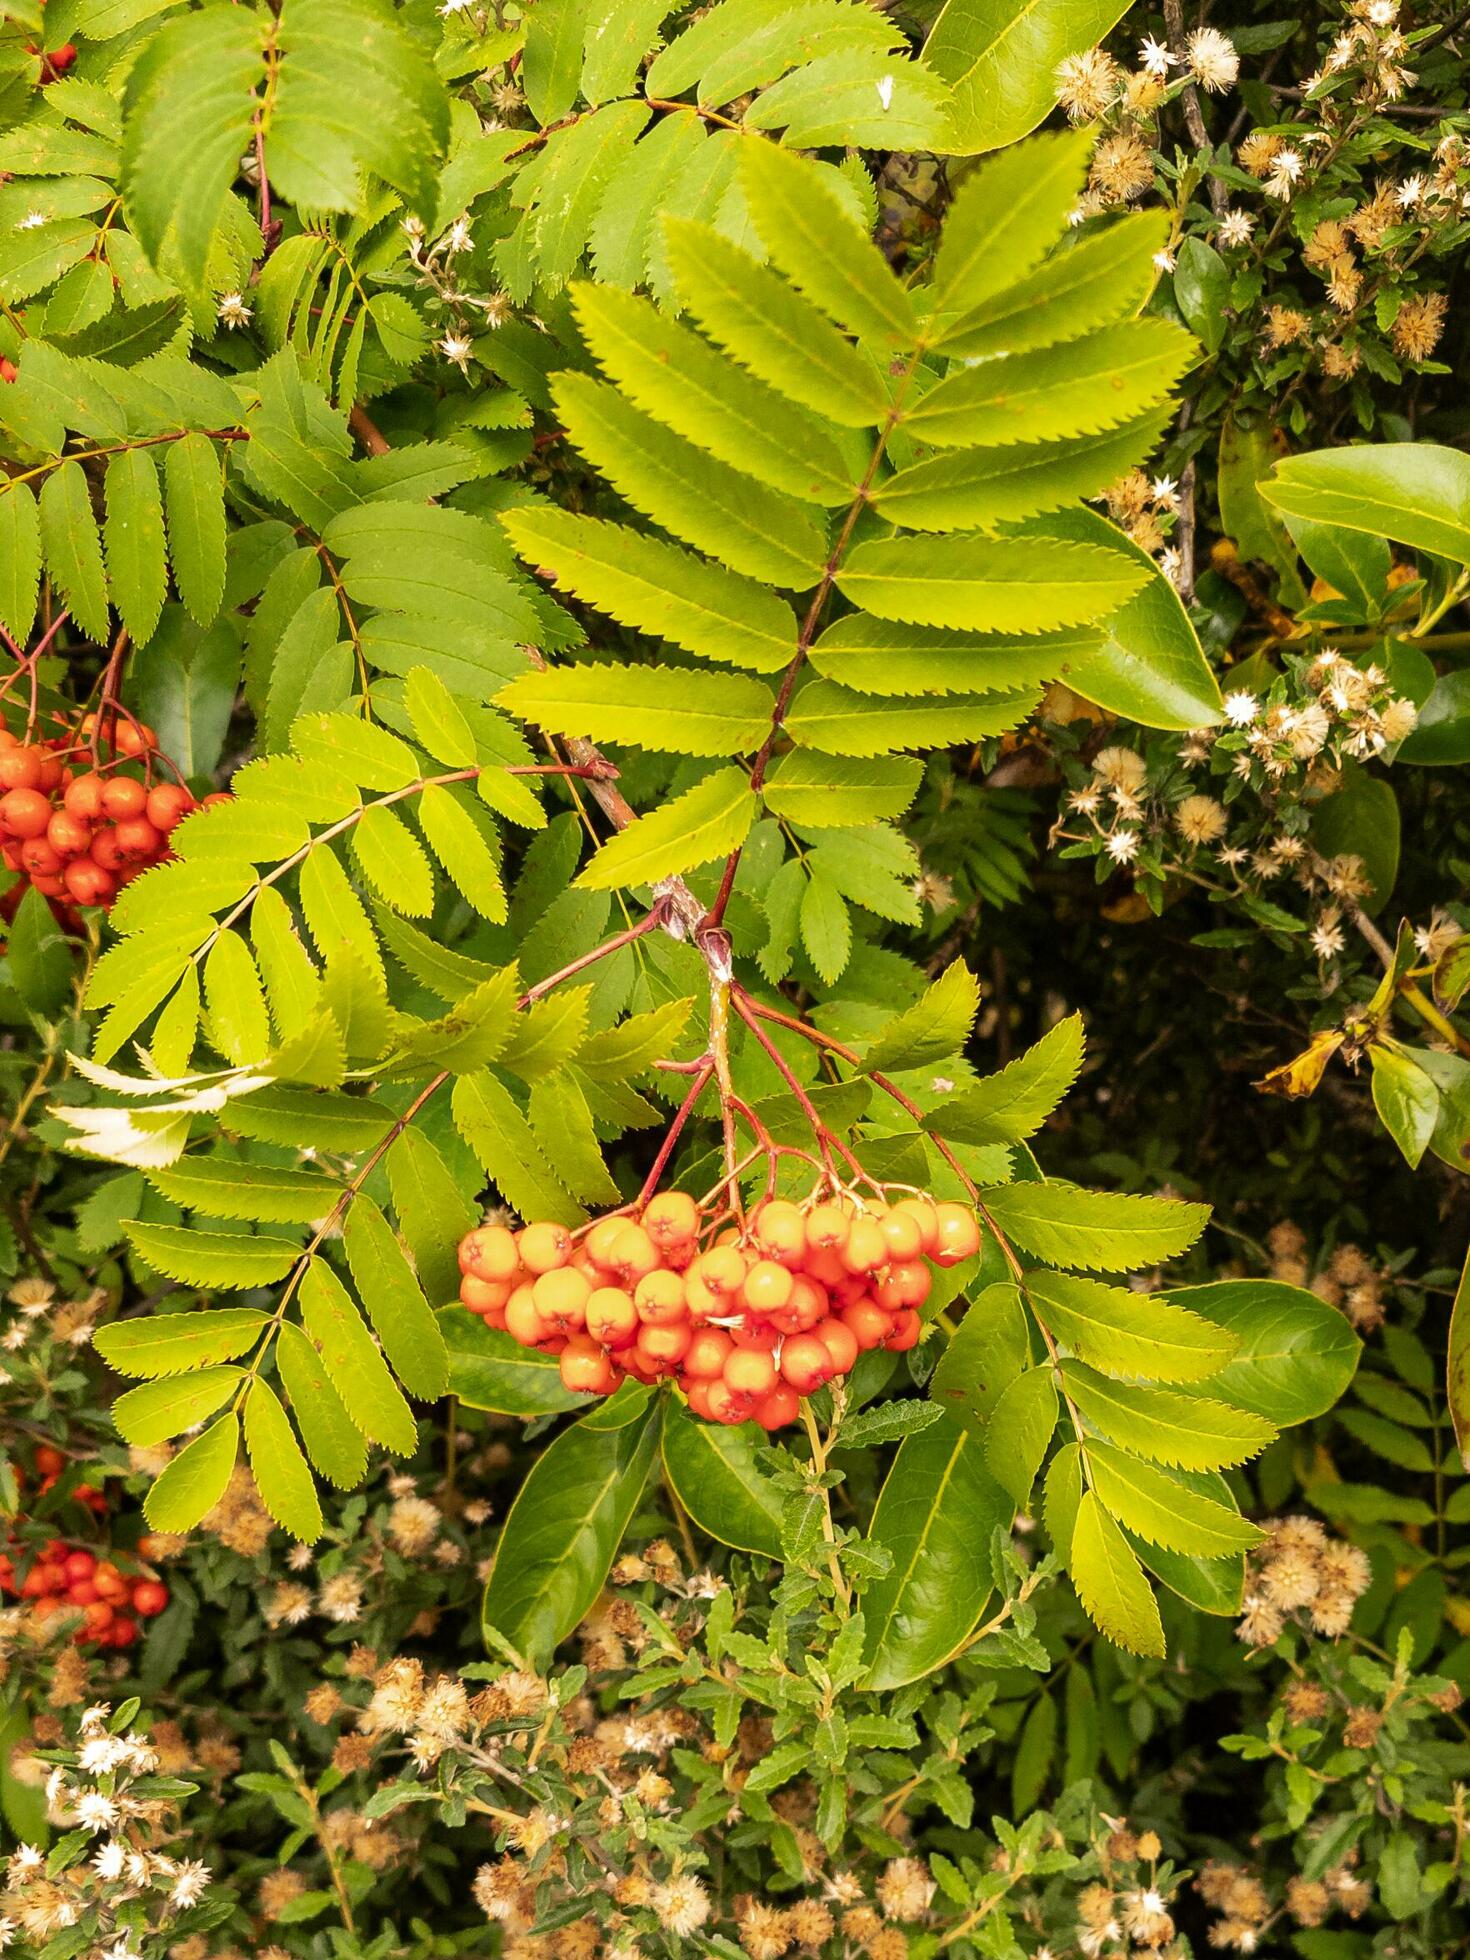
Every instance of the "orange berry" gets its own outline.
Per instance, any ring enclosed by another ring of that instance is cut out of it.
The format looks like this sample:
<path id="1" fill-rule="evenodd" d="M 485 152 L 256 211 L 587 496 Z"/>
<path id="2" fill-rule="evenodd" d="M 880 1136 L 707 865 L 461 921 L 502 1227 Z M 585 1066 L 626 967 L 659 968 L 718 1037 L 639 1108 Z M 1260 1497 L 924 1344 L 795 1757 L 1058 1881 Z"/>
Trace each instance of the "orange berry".
<path id="1" fill-rule="evenodd" d="M 138 1582 L 133 1587 L 131 1603 L 134 1611 L 141 1617 L 151 1618 L 162 1612 L 169 1602 L 168 1588 L 158 1581 L 145 1579 Z"/>
<path id="2" fill-rule="evenodd" d="M 919 1257 L 923 1249 L 923 1236 L 919 1222 L 912 1214 L 895 1208 L 884 1213 L 878 1221 L 887 1249 L 890 1260 L 909 1261 Z"/>
<path id="3" fill-rule="evenodd" d="M 980 1229 L 974 1213 L 968 1208 L 955 1202 L 943 1202 L 936 1206 L 937 1242 L 933 1257 L 935 1263 L 942 1267 L 952 1267 L 975 1255 L 980 1247 Z"/>
<path id="4" fill-rule="evenodd" d="M 792 1267 L 801 1264 L 807 1247 L 805 1222 L 798 1207 L 788 1200 L 772 1199 L 761 1205 L 752 1222 L 755 1240 L 763 1252 L 771 1259 Z"/>
<path id="5" fill-rule="evenodd" d="M 535 1305 L 530 1284 L 525 1284 L 516 1288 L 504 1307 L 505 1329 L 520 1344 L 527 1347 L 538 1347 L 548 1339 L 552 1331 L 543 1320 Z"/>
<path id="6" fill-rule="evenodd" d="M 826 1289 L 804 1272 L 794 1274 L 791 1296 L 785 1308 L 771 1318 L 784 1333 L 805 1332 L 815 1326 L 829 1312 L 829 1301 Z"/>
<path id="7" fill-rule="evenodd" d="M 779 1378 L 777 1364 L 769 1348 L 736 1347 L 726 1359 L 722 1372 L 723 1381 L 732 1391 L 754 1399 L 764 1396 L 777 1386 Z"/>
<path id="8" fill-rule="evenodd" d="M 869 1214 L 854 1219 L 846 1242 L 839 1255 L 843 1267 L 849 1274 L 861 1274 L 871 1272 L 886 1263 L 889 1255 L 886 1242 L 878 1221 Z"/>
<path id="9" fill-rule="evenodd" d="M 632 1297 L 625 1290 L 599 1285 L 588 1297 L 585 1312 L 585 1324 L 588 1337 L 606 1347 L 620 1347 L 633 1340 L 638 1330 L 639 1316 Z"/>
<path id="10" fill-rule="evenodd" d="M 936 1207 L 929 1199 L 918 1196 L 909 1196 L 904 1198 L 894 1207 L 894 1211 L 912 1217 L 916 1222 L 920 1231 L 921 1249 L 925 1256 L 931 1256 L 938 1242 L 938 1219 Z"/>
<path id="11" fill-rule="evenodd" d="M 148 819 L 160 832 L 168 833 L 195 807 L 193 795 L 182 785 L 165 783 L 157 785 L 147 793 L 146 812 Z"/>
<path id="12" fill-rule="evenodd" d="M 8 791 L 19 788 L 34 789 L 41 787 L 43 760 L 42 750 L 31 744 L 12 744 L 0 752 L 0 790 Z"/>
<path id="13" fill-rule="evenodd" d="M 666 1325 L 688 1320 L 688 1309 L 684 1280 L 678 1275 L 662 1269 L 656 1269 L 643 1275 L 637 1282 L 633 1296 L 639 1319 L 646 1325 Z"/>
<path id="14" fill-rule="evenodd" d="M 535 1309 L 542 1319 L 557 1331 L 571 1333 L 583 1327 L 585 1320 L 585 1307 L 593 1289 L 585 1275 L 573 1268 L 567 1267 L 540 1274 L 532 1284 L 531 1293 Z"/>
<path id="15" fill-rule="evenodd" d="M 499 1311 L 504 1308 L 513 1289 L 509 1282 L 485 1282 L 472 1273 L 466 1273 L 461 1280 L 458 1294 L 462 1304 L 472 1313 L 481 1314 Z"/>
<path id="16" fill-rule="evenodd" d="M 793 1275 L 787 1268 L 771 1259 L 761 1259 L 756 1262 L 745 1276 L 742 1289 L 744 1300 L 750 1309 L 761 1314 L 776 1313 L 788 1305 L 793 1293 Z"/>
<path id="17" fill-rule="evenodd" d="M 723 1314 L 728 1310 L 729 1303 L 723 1296 L 713 1293 L 702 1279 L 697 1259 L 682 1275 L 688 1312 L 694 1321 L 702 1321 Z"/>
<path id="18" fill-rule="evenodd" d="M 635 1285 L 643 1277 L 657 1269 L 661 1263 L 659 1252 L 649 1234 L 639 1225 L 625 1222 L 611 1248 L 612 1268 L 628 1285 Z"/>
<path id="19" fill-rule="evenodd" d="M 629 1221 L 623 1216 L 599 1218 L 587 1231 L 582 1241 L 582 1247 L 589 1259 L 606 1271 L 613 1271 L 612 1248 Z"/>
<path id="20" fill-rule="evenodd" d="M 854 1336 L 861 1350 L 868 1351 L 883 1344 L 893 1329 L 894 1318 L 873 1300 L 864 1298 L 843 1309 L 840 1319 Z"/>
<path id="21" fill-rule="evenodd" d="M 518 1235 L 517 1242 L 520 1263 L 533 1275 L 540 1275 L 569 1265 L 573 1249 L 572 1237 L 564 1225 L 548 1222 L 535 1222 L 525 1226 Z"/>
<path id="22" fill-rule="evenodd" d="M 617 1385 L 618 1371 L 594 1341 L 585 1336 L 574 1336 L 568 1340 L 559 1357 L 559 1369 L 562 1383 L 569 1391 L 598 1395 L 609 1394 Z"/>
<path id="23" fill-rule="evenodd" d="M 896 1352 L 907 1351 L 916 1345 L 922 1335 L 922 1323 L 917 1312 L 911 1309 L 906 1309 L 895 1316 L 892 1329 L 883 1344 L 886 1349 Z"/>
<path id="24" fill-rule="evenodd" d="M 11 836 L 21 840 L 38 839 L 44 836 L 53 813 L 49 799 L 38 789 L 21 786 L 8 790 L 0 799 L 0 824 Z"/>
<path id="25" fill-rule="evenodd" d="M 687 1321 L 666 1325 L 642 1325 L 633 1346 L 633 1352 L 660 1373 L 671 1373 L 684 1358 L 693 1338 L 692 1329 Z"/>
<path id="26" fill-rule="evenodd" d="M 847 1276 L 847 1270 L 842 1262 L 841 1247 L 809 1247 L 801 1269 L 813 1279 L 824 1286 L 829 1287 L 836 1285 Z M 846 1244 L 846 1233 L 842 1244 Z"/>
<path id="27" fill-rule="evenodd" d="M 63 793 L 63 804 L 68 813 L 81 820 L 96 821 L 103 815 L 102 794 L 106 779 L 93 772 L 75 777 Z"/>
<path id="28" fill-rule="evenodd" d="M 748 1418 L 750 1411 L 748 1398 L 731 1390 L 726 1382 L 721 1379 L 707 1384 L 704 1398 L 709 1419 L 728 1426 L 737 1426 Z"/>
<path id="29" fill-rule="evenodd" d="M 849 1215 L 836 1204 L 825 1203 L 816 1205 L 807 1215 L 805 1223 L 806 1238 L 809 1247 L 828 1251 L 840 1249 L 846 1242 L 850 1228 Z"/>
<path id="30" fill-rule="evenodd" d="M 466 1234 L 459 1247 L 459 1263 L 462 1273 L 472 1273 L 483 1282 L 511 1281 L 520 1266 L 520 1260 L 514 1235 L 502 1225 L 479 1226 Z"/>
<path id="31" fill-rule="evenodd" d="M 664 1247 L 689 1243 L 697 1239 L 700 1215 L 696 1201 L 687 1193 L 672 1190 L 659 1193 L 652 1198 L 644 1211 L 641 1224 L 655 1244 Z"/>
<path id="32" fill-rule="evenodd" d="M 742 1287 L 747 1271 L 747 1260 L 736 1246 L 720 1244 L 714 1247 L 704 1254 L 699 1264 L 699 1276 L 707 1288 L 714 1294 L 728 1299 L 733 1297 Z"/>
<path id="33" fill-rule="evenodd" d="M 879 1302 L 888 1312 L 920 1307 L 927 1299 L 932 1287 L 931 1269 L 922 1259 L 904 1263 L 894 1263 L 878 1278 L 874 1291 Z"/>
<path id="34" fill-rule="evenodd" d="M 794 1336 L 783 1343 L 779 1368 L 782 1378 L 799 1395 L 810 1395 L 834 1374 L 831 1356 L 825 1344 L 816 1333 Z"/>
<path id="35" fill-rule="evenodd" d="M 34 1453 L 35 1468 L 41 1475 L 58 1475 L 66 1468 L 66 1457 L 61 1451 L 52 1445 L 43 1443 L 37 1447 Z"/>
<path id="36" fill-rule="evenodd" d="M 112 820 L 118 821 L 144 817 L 147 801 L 147 791 L 141 782 L 131 777 L 115 776 L 105 782 L 101 795 L 103 813 Z"/>
<path id="37" fill-rule="evenodd" d="M 797 1395 L 789 1386 L 778 1384 L 772 1391 L 757 1402 L 752 1412 L 753 1419 L 769 1432 L 797 1421 L 799 1414 L 799 1401 Z"/>
<path id="38" fill-rule="evenodd" d="M 117 890 L 116 880 L 110 872 L 105 870 L 90 857 L 74 859 L 65 866 L 62 877 L 65 890 L 75 903 L 84 906 L 107 905 Z"/>
<path id="39" fill-rule="evenodd" d="M 694 1380 L 710 1380 L 722 1375 L 726 1359 L 734 1352 L 734 1345 L 725 1329 L 705 1327 L 695 1331 L 683 1358 L 683 1372 L 685 1377 Z"/>
<path id="40" fill-rule="evenodd" d="M 814 1336 L 826 1349 L 831 1360 L 831 1375 L 846 1375 L 855 1364 L 859 1350 L 855 1334 L 839 1319 L 828 1318 L 815 1331 Z"/>

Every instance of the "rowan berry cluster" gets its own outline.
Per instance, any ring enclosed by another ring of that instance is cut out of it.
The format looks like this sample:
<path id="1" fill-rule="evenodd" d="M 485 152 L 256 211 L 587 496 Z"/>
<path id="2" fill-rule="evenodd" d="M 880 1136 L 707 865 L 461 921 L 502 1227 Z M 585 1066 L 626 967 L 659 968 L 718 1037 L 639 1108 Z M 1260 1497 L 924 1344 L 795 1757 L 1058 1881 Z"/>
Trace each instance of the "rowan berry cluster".
<path id="1" fill-rule="evenodd" d="M 771 1431 L 797 1419 L 799 1399 L 852 1369 L 863 1350 L 912 1348 L 921 1336 L 920 1310 L 932 1289 L 931 1266 L 951 1266 L 974 1255 L 981 1241 L 976 1217 L 967 1207 L 914 1193 L 891 1206 L 819 1190 L 802 1204 L 773 1198 L 758 1206 L 743 1229 L 708 1221 L 693 1197 L 675 1190 L 657 1194 L 640 1212 L 614 1212 L 574 1232 L 559 1224 L 534 1221 L 517 1232 L 493 1223 L 470 1231 L 459 1246 L 460 1298 L 468 1309 L 521 1344 L 557 1356 L 566 1388 L 591 1394 L 610 1394 L 627 1375 L 646 1383 L 672 1376 L 699 1416 L 730 1425 L 753 1419 Z"/>
<path id="2" fill-rule="evenodd" d="M 152 783 L 149 765 L 157 741 L 148 726 L 119 718 L 93 751 L 88 745 L 97 734 L 96 718 L 87 716 L 76 735 L 70 731 L 49 741 L 25 741 L 0 728 L 0 854 L 8 867 L 21 875 L 20 894 L 27 883 L 58 905 L 109 906 L 123 883 L 169 855 L 168 834 L 197 805 L 192 793 L 180 783 Z M 145 769 L 143 777 L 124 772 L 122 762 L 139 762 Z"/>
<path id="3" fill-rule="evenodd" d="M 0 1548 L 0 1592 L 30 1603 L 33 1618 L 40 1628 L 56 1614 L 80 1616 L 72 1636 L 75 1643 L 117 1650 L 132 1646 L 139 1637 L 139 1621 L 155 1617 L 169 1604 L 168 1586 L 144 1573 L 127 1574 L 110 1558 L 59 1537 L 48 1540 L 33 1554 L 19 1547 L 13 1535 Z M 39 1494 L 50 1490 L 66 1467 L 66 1457 L 51 1444 L 38 1446 L 33 1457 Z M 82 1483 L 69 1494 L 100 1518 L 107 1515 L 106 1499 L 95 1488 Z M 141 1558 L 148 1556 L 149 1540 L 140 1538 L 136 1551 Z M 16 1467 L 17 1482 L 24 1483 L 24 1471 Z"/>

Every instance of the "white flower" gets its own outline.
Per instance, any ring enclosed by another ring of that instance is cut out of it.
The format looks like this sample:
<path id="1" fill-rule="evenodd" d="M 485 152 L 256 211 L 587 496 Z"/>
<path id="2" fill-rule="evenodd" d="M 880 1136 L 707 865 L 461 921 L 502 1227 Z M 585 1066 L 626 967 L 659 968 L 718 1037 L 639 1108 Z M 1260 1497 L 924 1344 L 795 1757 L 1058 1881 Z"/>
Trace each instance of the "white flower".
<path id="1" fill-rule="evenodd" d="M 1152 262 L 1159 271 L 1170 273 L 1175 269 L 1176 256 L 1173 250 L 1168 247 L 1152 255 Z"/>
<path id="2" fill-rule="evenodd" d="M 1423 201 L 1425 189 L 1424 178 L 1419 175 L 1412 175 L 1399 184 L 1395 192 L 1396 202 L 1406 211 L 1412 209 Z"/>
<path id="3" fill-rule="evenodd" d="M 221 296 L 217 306 L 217 317 L 220 323 L 228 329 L 240 328 L 247 324 L 252 317 L 252 310 L 244 301 L 240 292 L 230 292 Z"/>
<path id="4" fill-rule="evenodd" d="M 473 242 L 473 235 L 467 214 L 462 214 L 452 224 L 445 238 L 444 249 L 449 255 L 456 255 L 471 249 Z"/>
<path id="5" fill-rule="evenodd" d="M 98 1876 L 105 1880 L 114 1880 L 122 1876 L 126 1858 L 126 1846 L 118 1839 L 111 1839 L 98 1850 L 92 1861 Z"/>
<path id="6" fill-rule="evenodd" d="M 21 1842 L 8 1860 L 11 1883 L 20 1882 L 43 1866 L 45 1861 L 43 1851 L 32 1844 Z"/>
<path id="7" fill-rule="evenodd" d="M 449 363 L 459 368 L 461 372 L 467 373 L 470 360 L 473 353 L 473 342 L 467 335 L 452 331 L 447 333 L 436 343 L 437 349 Z"/>
<path id="8" fill-rule="evenodd" d="M 1282 200 L 1289 198 L 1294 187 L 1301 177 L 1303 161 L 1299 151 L 1289 146 L 1279 151 L 1273 159 L 1270 173 L 1264 185 L 1266 194 Z"/>
<path id="9" fill-rule="evenodd" d="M 18 1929 L 17 1922 L 8 1917 L 0 1916 L 0 1950 L 4 1950 L 11 1944 Z"/>
<path id="10" fill-rule="evenodd" d="M 1230 209 L 1224 215 L 1219 225 L 1218 238 L 1220 243 L 1227 247 L 1242 246 L 1248 242 L 1255 227 L 1254 215 L 1241 209 Z"/>
<path id="11" fill-rule="evenodd" d="M 1235 84 L 1239 70 L 1239 58 L 1233 43 L 1215 28 L 1201 27 L 1189 36 L 1186 46 L 1189 69 L 1194 79 L 1209 92 L 1221 92 Z"/>
<path id="12" fill-rule="evenodd" d="M 1105 841 L 1105 848 L 1108 855 L 1119 865 L 1129 864 L 1136 856 L 1140 842 L 1139 833 L 1129 830 L 1114 830 Z"/>
<path id="13" fill-rule="evenodd" d="M 210 1870 L 202 1861 L 186 1860 L 179 1865 L 170 1894 L 171 1904 L 181 1911 L 195 1904 L 207 1887 L 210 1877 Z"/>
<path id="14" fill-rule="evenodd" d="M 1161 553 L 1159 560 L 1159 569 L 1171 583 L 1177 584 L 1183 568 L 1181 555 L 1177 548 L 1170 546 Z"/>
<path id="15" fill-rule="evenodd" d="M 1258 710 L 1255 696 L 1247 690 L 1237 690 L 1225 695 L 1223 706 L 1227 720 L 1235 727 L 1247 727 L 1255 720 Z"/>
<path id="16" fill-rule="evenodd" d="M 83 1742 L 79 1754 L 79 1767 L 89 1775 L 96 1776 L 108 1773 L 129 1756 L 128 1745 L 116 1737 L 104 1733 L 91 1737 Z"/>
<path id="17" fill-rule="evenodd" d="M 99 1960 L 140 1960 L 139 1952 L 132 1946 L 129 1934 L 125 1934 L 108 1946 L 100 1951 Z"/>
<path id="18" fill-rule="evenodd" d="M 109 1828 L 117 1821 L 119 1814 L 118 1807 L 112 1799 L 96 1791 L 85 1791 L 78 1796 L 75 1807 L 78 1820 L 84 1829 L 94 1832 Z"/>
<path id="19" fill-rule="evenodd" d="M 1146 36 L 1138 54 L 1143 69 L 1149 74 L 1162 79 L 1166 76 L 1168 68 L 1176 63 L 1176 57 L 1163 45 L 1151 36 Z"/>
<path id="20" fill-rule="evenodd" d="M 468 10 L 474 4 L 474 0 L 443 0 L 443 4 L 439 6 L 438 11 L 441 17 L 448 18 Z"/>
<path id="21" fill-rule="evenodd" d="M 1177 504 L 1178 481 L 1166 475 L 1153 479 L 1150 488 L 1155 503 L 1171 509 Z"/>
<path id="22" fill-rule="evenodd" d="M 882 109 L 886 112 L 891 106 L 894 89 L 894 77 L 890 75 L 884 75 L 875 85 Z"/>

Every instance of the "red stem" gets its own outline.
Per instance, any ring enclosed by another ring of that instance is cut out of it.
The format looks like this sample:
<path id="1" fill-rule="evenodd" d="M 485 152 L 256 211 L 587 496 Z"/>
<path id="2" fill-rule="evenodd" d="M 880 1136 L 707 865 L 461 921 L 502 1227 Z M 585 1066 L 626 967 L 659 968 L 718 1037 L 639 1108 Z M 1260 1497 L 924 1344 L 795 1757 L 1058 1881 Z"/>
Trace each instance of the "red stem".
<path id="1" fill-rule="evenodd" d="M 651 1168 L 634 1202 L 634 1209 L 641 1209 L 653 1193 L 674 1149 L 678 1139 L 703 1091 L 714 1073 L 713 1059 L 706 1059 L 692 1081 L 684 1099 L 672 1120 Z"/>

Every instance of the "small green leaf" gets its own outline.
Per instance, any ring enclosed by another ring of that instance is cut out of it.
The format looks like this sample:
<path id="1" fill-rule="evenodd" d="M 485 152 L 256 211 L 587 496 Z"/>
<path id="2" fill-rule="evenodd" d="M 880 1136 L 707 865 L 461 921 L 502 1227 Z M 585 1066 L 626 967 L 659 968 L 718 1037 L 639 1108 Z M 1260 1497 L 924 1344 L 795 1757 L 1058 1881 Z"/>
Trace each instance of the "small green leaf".
<path id="1" fill-rule="evenodd" d="M 1137 1557 L 1092 1489 L 1081 1496 L 1072 1533 L 1068 1565 L 1080 1599 L 1090 1617 L 1110 1640 L 1136 1654 L 1162 1659 L 1165 1654 L 1165 1641 L 1157 1603 Z"/>
<path id="2" fill-rule="evenodd" d="M 417 1427 L 410 1408 L 396 1385 L 351 1296 L 330 1266 L 320 1257 L 311 1260 L 299 1289 L 303 1329 L 319 1355 L 346 1411 L 363 1435 L 400 1455 L 411 1454 L 417 1443 Z"/>
<path id="3" fill-rule="evenodd" d="M 296 1540 L 309 1544 L 321 1536 L 323 1522 L 314 1482 L 283 1406 L 269 1386 L 258 1378 L 251 1383 L 244 1410 L 244 1435 L 251 1468 L 259 1494 L 271 1516 Z"/>
<path id="4" fill-rule="evenodd" d="M 448 1365 L 446 1348 L 437 1321 L 396 1234 L 373 1201 L 359 1193 L 348 1212 L 343 1240 L 356 1287 L 394 1371 L 410 1392 L 424 1400 L 435 1400 L 446 1391 Z"/>
<path id="5" fill-rule="evenodd" d="M 103 1360 L 121 1374 L 142 1377 L 171 1376 L 225 1361 L 250 1350 L 269 1323 L 265 1315 L 253 1309 L 227 1308 L 199 1312 L 142 1316 L 113 1322 L 97 1331 L 92 1345 Z"/>
<path id="6" fill-rule="evenodd" d="M 167 1378 L 149 1381 L 120 1395 L 112 1406 L 112 1417 L 119 1434 L 131 1444 L 146 1448 L 162 1443 L 198 1424 L 214 1412 L 246 1375 L 242 1369 L 230 1366 L 205 1367 L 183 1379 Z"/>
<path id="7" fill-rule="evenodd" d="M 363 1436 L 348 1414 L 315 1347 L 296 1324 L 286 1320 L 277 1331 L 276 1365 L 308 1454 L 317 1471 L 342 1489 L 359 1483 L 366 1470 L 367 1454 Z"/>
<path id="8" fill-rule="evenodd" d="M 145 1498 L 143 1511 L 152 1530 L 182 1534 L 193 1529 L 223 1498 L 235 1465 L 240 1429 L 238 1417 L 229 1413 L 193 1440 L 169 1462 Z"/>
<path id="9" fill-rule="evenodd" d="M 1024 1508 L 1057 1423 L 1059 1404 L 1053 1369 L 1048 1363 L 1022 1372 L 1003 1390 L 991 1408 L 985 1428 L 985 1459 L 992 1476 L 1011 1496 L 1018 1507 Z"/>
<path id="10" fill-rule="evenodd" d="M 576 879 L 576 885 L 596 890 L 652 883 L 728 854 L 743 842 L 756 813 L 756 802 L 744 771 L 734 767 L 716 771 L 677 797 L 635 820 L 601 847 Z"/>

